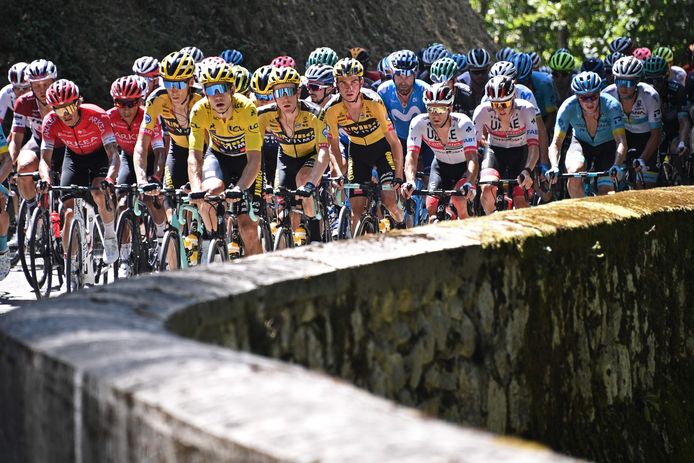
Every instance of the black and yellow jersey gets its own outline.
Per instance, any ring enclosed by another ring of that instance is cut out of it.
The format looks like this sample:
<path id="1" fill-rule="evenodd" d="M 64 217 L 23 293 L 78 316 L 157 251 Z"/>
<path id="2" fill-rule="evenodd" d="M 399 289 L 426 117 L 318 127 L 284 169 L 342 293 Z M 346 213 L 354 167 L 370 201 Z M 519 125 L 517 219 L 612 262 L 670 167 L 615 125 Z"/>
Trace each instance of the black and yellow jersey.
<path id="1" fill-rule="evenodd" d="M 179 122 L 174 113 L 171 100 L 165 88 L 158 88 L 148 96 L 145 107 L 145 112 L 142 123 L 140 128 L 140 132 L 152 137 L 158 120 L 160 116 L 173 142 L 180 147 L 188 147 L 188 138 L 190 131 L 190 127 L 183 127 Z M 189 99 L 187 109 L 188 113 L 195 104 L 203 98 L 199 90 L 193 89 Z M 185 117 L 188 118 L 189 114 L 179 115 L 179 118 Z"/>
<path id="2" fill-rule="evenodd" d="M 338 127 L 342 128 L 349 138 L 350 142 L 364 146 L 371 145 L 383 139 L 386 133 L 393 130 L 392 124 L 388 117 L 386 108 L 383 102 L 376 92 L 362 87 L 361 92 L 362 107 L 358 121 L 351 119 L 342 97 L 338 94 L 334 95 L 321 112 L 321 117 L 329 127 L 329 138 L 338 137 Z"/>
<path id="3" fill-rule="evenodd" d="M 258 115 L 260 132 L 264 133 L 268 130 L 273 133 L 280 146 L 281 152 L 289 157 L 301 158 L 316 153 L 320 147 L 328 147 L 328 130 L 326 124 L 319 118 L 320 108 L 304 101 L 298 101 L 299 111 L 294 124 L 294 131 L 291 136 L 286 133 L 279 120 L 279 113 L 275 103 L 258 108 Z"/>
<path id="4" fill-rule="evenodd" d="M 191 128 L 189 138 L 189 145 L 191 149 L 202 151 L 208 135 L 210 148 L 215 151 L 224 155 L 235 156 L 245 155 L 249 151 L 261 151 L 263 138 L 259 132 L 257 108 L 250 100 L 242 95 L 234 94 L 232 102 L 233 108 L 231 117 L 227 119 L 221 119 L 211 107 L 207 97 L 197 102 L 191 111 L 190 122 Z"/>

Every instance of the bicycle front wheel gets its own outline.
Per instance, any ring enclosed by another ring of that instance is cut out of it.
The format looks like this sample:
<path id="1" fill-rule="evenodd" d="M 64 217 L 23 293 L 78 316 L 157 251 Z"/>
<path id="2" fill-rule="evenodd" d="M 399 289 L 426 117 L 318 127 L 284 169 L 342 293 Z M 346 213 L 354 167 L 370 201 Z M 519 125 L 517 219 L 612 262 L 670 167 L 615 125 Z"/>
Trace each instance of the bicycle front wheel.
<path id="1" fill-rule="evenodd" d="M 181 257 L 180 256 L 180 241 L 178 233 L 176 230 L 167 230 L 165 233 L 163 238 L 159 256 L 159 271 L 176 270 L 180 268 Z"/>
<path id="2" fill-rule="evenodd" d="M 229 254 L 227 248 L 226 242 L 223 240 L 218 238 L 213 240 L 209 244 L 209 248 L 207 254 L 206 263 L 209 264 L 217 262 L 225 262 L 229 260 Z"/>
<path id="3" fill-rule="evenodd" d="M 73 220 L 70 227 L 67 250 L 67 259 L 65 267 L 65 276 L 67 292 L 70 293 L 80 290 L 84 285 L 84 278 L 85 274 L 84 269 L 84 256 L 83 249 L 85 246 L 84 230 L 81 225 L 77 220 Z"/>
<path id="4" fill-rule="evenodd" d="M 37 299 L 44 297 L 48 297 L 51 291 L 52 277 L 52 239 L 51 235 L 52 231 L 48 211 L 37 207 L 32 214 L 28 230 L 29 240 L 28 245 L 29 267 L 31 278 L 30 284 L 33 286 Z"/>
<path id="5" fill-rule="evenodd" d="M 338 239 L 343 240 L 352 238 L 351 213 L 350 208 L 346 206 L 342 206 L 339 213 L 338 218 Z"/>
<path id="6" fill-rule="evenodd" d="M 29 265 L 28 246 L 27 247 L 29 235 L 28 233 L 31 220 L 28 204 L 27 204 L 26 200 L 22 200 L 18 214 L 17 221 L 16 230 L 18 242 L 18 249 L 17 253 L 19 257 L 23 271 L 27 280 L 33 288 L 32 278 Z"/>
<path id="7" fill-rule="evenodd" d="M 357 237 L 362 236 L 368 234 L 376 234 L 379 230 L 378 224 L 375 218 L 371 216 L 365 216 L 360 219 L 357 225 L 354 236 Z"/>
<path id="8" fill-rule="evenodd" d="M 288 249 L 294 247 L 294 240 L 293 233 L 290 226 L 282 226 L 277 229 L 275 237 L 274 246 L 275 251 L 282 249 Z"/>
<path id="9" fill-rule="evenodd" d="M 116 229 L 116 234 L 120 258 L 114 264 L 114 279 L 140 274 L 139 261 L 139 252 L 140 238 L 135 216 L 131 210 L 126 210 L 120 215 Z"/>
<path id="10" fill-rule="evenodd" d="M 262 248 L 265 253 L 274 251 L 274 247 L 273 238 L 270 226 L 266 218 L 260 218 L 258 222 L 258 232 Z"/>

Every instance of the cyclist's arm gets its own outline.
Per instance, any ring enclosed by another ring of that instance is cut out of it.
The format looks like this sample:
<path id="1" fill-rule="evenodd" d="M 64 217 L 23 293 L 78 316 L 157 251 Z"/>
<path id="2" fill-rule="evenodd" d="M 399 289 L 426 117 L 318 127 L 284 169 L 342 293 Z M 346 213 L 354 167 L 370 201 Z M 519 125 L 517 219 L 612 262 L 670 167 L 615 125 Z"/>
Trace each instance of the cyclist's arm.
<path id="1" fill-rule="evenodd" d="M 12 164 L 13 164 L 11 156 L 9 154 L 8 148 L 1 126 L 0 129 L 0 183 L 4 181 L 10 173 L 12 169 Z"/>
<path id="2" fill-rule="evenodd" d="M 237 184 L 242 190 L 246 190 L 252 186 L 256 179 L 260 170 L 261 165 L 262 155 L 260 150 L 250 150 L 246 152 L 247 159 L 247 163 Z"/>
<path id="3" fill-rule="evenodd" d="M 151 136 L 141 131 L 140 132 L 134 149 L 133 158 L 133 163 L 138 185 L 147 183 L 146 169 L 147 167 L 147 148 L 150 146 Z"/>
<path id="4" fill-rule="evenodd" d="M 202 187 L 202 176 L 203 154 L 201 149 L 195 149 L 191 147 L 189 150 L 188 161 L 188 175 L 192 191 L 200 191 Z M 249 163 L 250 161 L 250 155 L 249 157 Z"/>
<path id="5" fill-rule="evenodd" d="M 51 177 L 50 172 L 50 168 L 52 160 L 53 148 L 47 148 L 42 145 L 41 150 L 41 159 L 39 165 L 39 174 L 41 179 L 50 183 L 50 179 Z"/>
<path id="6" fill-rule="evenodd" d="M 118 146 L 116 142 L 111 142 L 104 145 L 105 150 L 109 159 L 109 167 L 107 175 L 108 178 L 115 182 L 120 168 L 120 158 L 118 150 Z"/>
<path id="7" fill-rule="evenodd" d="M 548 164 L 549 159 L 548 156 L 548 149 L 549 141 L 547 129 L 541 116 L 537 115 L 536 118 L 536 122 L 538 131 L 539 147 L 539 162 L 543 164 Z"/>
<path id="8" fill-rule="evenodd" d="M 389 130 L 385 136 L 390 146 L 395 166 L 395 178 L 402 179 L 403 175 L 403 155 L 402 146 L 399 139 L 396 134 L 394 130 Z"/>
<path id="9" fill-rule="evenodd" d="M 623 130 L 622 132 L 614 134 L 615 141 L 617 145 L 614 164 L 618 166 L 622 165 L 624 162 L 626 157 L 627 145 L 626 136 Z"/>
<path id="10" fill-rule="evenodd" d="M 404 173 L 406 181 L 414 184 L 416 181 L 416 173 L 422 141 L 422 116 L 418 116 L 411 120 L 408 134 L 407 145 L 407 153 L 405 159 Z"/>
<path id="11" fill-rule="evenodd" d="M 329 146 L 327 144 L 319 146 L 316 161 L 313 168 L 312 168 L 310 180 L 314 185 L 319 185 L 321 178 L 327 167 L 329 163 L 330 158 L 329 153 Z"/>
<path id="12" fill-rule="evenodd" d="M 660 143 L 662 136 L 662 127 L 656 128 L 651 128 L 649 138 L 644 148 L 643 152 L 640 156 L 641 159 L 647 162 L 652 158 L 656 151 Z"/>
<path id="13" fill-rule="evenodd" d="M 689 120 L 688 115 L 685 117 L 678 118 L 679 122 L 679 140 L 684 142 L 686 146 L 688 143 L 688 139 L 690 128 L 690 124 Z"/>
<path id="14" fill-rule="evenodd" d="M 539 139 L 539 129 L 537 125 L 537 118 L 532 110 L 533 109 L 524 109 L 523 113 L 526 119 L 526 133 L 528 148 L 528 154 L 524 168 L 531 172 L 532 172 L 538 160 L 540 152 Z"/>
<path id="15" fill-rule="evenodd" d="M 565 133 L 560 131 L 555 128 L 555 130 L 552 142 L 549 146 L 548 155 L 549 160 L 551 167 L 559 167 L 559 157 L 561 150 L 562 145 L 565 137 Z"/>
<path id="16" fill-rule="evenodd" d="M 24 135 L 25 135 L 23 131 L 16 132 L 11 132 L 11 135 L 9 139 L 9 150 L 10 156 L 12 160 L 12 163 L 16 163 L 18 156 L 24 141 Z"/>
<path id="17" fill-rule="evenodd" d="M 162 146 L 162 148 L 154 148 L 154 153 L 155 165 L 153 173 L 154 176 L 161 180 L 163 179 L 164 170 L 165 166 L 166 154 L 165 150 Z"/>

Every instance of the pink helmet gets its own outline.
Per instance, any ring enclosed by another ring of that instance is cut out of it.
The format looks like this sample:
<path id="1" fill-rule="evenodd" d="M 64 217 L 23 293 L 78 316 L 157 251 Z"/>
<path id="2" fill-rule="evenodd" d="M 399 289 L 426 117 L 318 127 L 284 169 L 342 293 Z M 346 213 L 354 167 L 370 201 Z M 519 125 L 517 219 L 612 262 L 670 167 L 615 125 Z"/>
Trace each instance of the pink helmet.
<path id="1" fill-rule="evenodd" d="M 645 47 L 641 47 L 634 50 L 632 54 L 633 56 L 642 61 L 646 60 L 652 56 L 652 53 L 650 49 Z"/>
<path id="2" fill-rule="evenodd" d="M 66 79 L 60 79 L 50 85 L 46 92 L 46 101 L 51 106 L 63 106 L 77 101 L 80 97 L 79 88 L 74 82 Z"/>
<path id="3" fill-rule="evenodd" d="M 296 64 L 294 59 L 292 57 L 288 56 L 278 56 L 272 60 L 271 65 L 277 67 L 288 67 L 295 68 Z"/>
<path id="4" fill-rule="evenodd" d="M 110 93 L 113 98 L 127 100 L 143 98 L 144 95 L 142 86 L 142 82 L 139 76 L 131 75 L 122 77 L 114 81 L 111 86 Z"/>

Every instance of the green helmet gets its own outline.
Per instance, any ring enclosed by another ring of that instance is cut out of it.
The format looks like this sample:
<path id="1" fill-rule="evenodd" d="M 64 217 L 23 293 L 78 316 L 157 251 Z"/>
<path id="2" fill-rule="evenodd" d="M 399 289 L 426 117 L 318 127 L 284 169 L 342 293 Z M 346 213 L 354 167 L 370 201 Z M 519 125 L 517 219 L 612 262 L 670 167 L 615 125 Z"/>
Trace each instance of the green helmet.
<path id="1" fill-rule="evenodd" d="M 671 65 L 674 59 L 674 55 L 672 50 L 670 48 L 666 47 L 659 47 L 652 51 L 652 56 L 656 56 L 665 59 L 667 63 Z"/>
<path id="2" fill-rule="evenodd" d="M 333 67 L 338 60 L 338 56 L 334 50 L 328 47 L 321 47 L 316 49 L 311 52 L 306 63 L 306 67 L 316 64 L 325 64 Z"/>
<path id="3" fill-rule="evenodd" d="M 659 56 L 652 56 L 646 59 L 643 63 L 644 72 L 646 76 L 655 77 L 659 77 L 667 75 L 668 71 L 668 66 L 667 61 L 663 58 Z"/>
<path id="4" fill-rule="evenodd" d="M 549 67 L 554 71 L 573 71 L 575 68 L 575 60 L 573 56 L 569 53 L 565 52 L 559 52 L 551 56 L 549 63 Z"/>
<path id="5" fill-rule="evenodd" d="M 443 83 L 455 77 L 458 72 L 458 67 L 455 61 L 451 58 L 444 57 L 433 62 L 430 69 L 430 78 L 433 83 Z"/>

